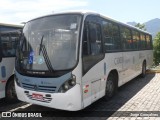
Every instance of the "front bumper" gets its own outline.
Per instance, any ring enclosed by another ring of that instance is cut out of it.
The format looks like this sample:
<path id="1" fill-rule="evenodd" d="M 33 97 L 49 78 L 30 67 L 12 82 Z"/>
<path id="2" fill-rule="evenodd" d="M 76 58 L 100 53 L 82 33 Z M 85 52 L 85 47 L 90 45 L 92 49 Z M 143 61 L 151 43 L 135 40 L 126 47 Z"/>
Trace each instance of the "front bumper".
<path id="1" fill-rule="evenodd" d="M 72 88 L 66 92 L 64 93 L 48 93 L 40 92 L 29 90 L 27 90 L 18 86 L 15 81 L 15 86 L 17 94 L 17 96 L 19 100 L 33 104 L 41 105 L 44 106 L 48 107 L 53 108 L 64 110 L 73 111 L 81 110 L 83 108 L 81 94 L 81 88 L 79 84 L 77 84 Z M 46 94 L 50 94 L 50 97 L 46 98 L 46 97 L 44 99 L 44 101 L 43 101 L 36 99 L 32 99 L 32 95 L 34 94 L 38 94 L 43 95 L 41 96 L 46 96 Z"/>

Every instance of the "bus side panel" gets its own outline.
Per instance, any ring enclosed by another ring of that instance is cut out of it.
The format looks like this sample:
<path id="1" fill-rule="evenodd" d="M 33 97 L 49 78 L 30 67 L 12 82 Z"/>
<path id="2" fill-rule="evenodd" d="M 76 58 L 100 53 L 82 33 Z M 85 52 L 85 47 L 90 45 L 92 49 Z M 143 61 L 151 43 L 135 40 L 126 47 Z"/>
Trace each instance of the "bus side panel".
<path id="1" fill-rule="evenodd" d="M 153 64 L 153 50 L 147 50 L 147 69 L 149 69 Z"/>
<path id="2" fill-rule="evenodd" d="M 142 51 L 134 51 L 124 52 L 123 55 L 124 60 L 123 63 L 123 72 L 122 76 L 123 80 L 123 84 L 124 84 L 129 81 L 136 77 L 142 73 L 142 66 L 144 61 L 146 61 L 147 67 L 146 65 L 147 69 L 151 67 L 153 63 L 153 51 L 151 50 L 144 50 Z"/>
<path id="3" fill-rule="evenodd" d="M 142 67 L 142 61 L 139 56 L 140 52 L 141 51 L 135 51 L 134 54 L 135 56 L 133 60 L 134 64 L 135 68 L 134 66 L 135 70 L 135 77 L 139 75 L 140 73 L 141 75 Z"/>
<path id="4" fill-rule="evenodd" d="M 122 52 L 119 52 L 115 53 L 106 53 L 105 56 L 106 70 L 106 80 L 109 74 L 112 70 L 116 70 L 118 73 L 118 86 L 121 86 L 123 83 L 122 79 L 123 81 L 123 71 L 122 66 L 123 68 L 122 63 L 123 65 L 123 59 Z"/>
<path id="5" fill-rule="evenodd" d="M 101 61 L 95 65 L 82 77 L 83 95 L 84 107 L 88 106 L 89 105 L 100 98 L 104 96 L 105 94 L 106 83 L 108 75 L 112 70 L 116 70 L 118 72 L 119 80 L 119 87 L 122 83 L 122 61 L 123 63 L 122 53 L 120 52 L 118 53 L 106 53 L 105 56 L 104 60 Z"/>
<path id="6" fill-rule="evenodd" d="M 137 51 L 130 51 L 128 52 L 124 52 L 123 55 L 124 60 L 123 63 L 123 83 L 125 83 L 129 81 L 140 74 L 141 72 L 142 59 L 141 61 L 139 58 L 139 52 Z"/>
<path id="7" fill-rule="evenodd" d="M 153 64 L 153 50 L 143 50 L 145 51 L 141 51 L 140 50 L 139 57 L 141 61 L 141 71 L 142 69 L 142 65 L 144 60 L 146 60 L 146 65 L 148 66 L 146 66 L 148 70 Z"/>
<path id="8" fill-rule="evenodd" d="M 147 69 L 151 67 L 153 63 L 153 51 L 151 50 L 144 50 L 139 52 L 140 66 L 141 72 L 142 74 L 142 69 L 143 61 L 147 61 L 146 62 L 147 67 L 146 65 Z"/>
<path id="9" fill-rule="evenodd" d="M 5 89 L 7 81 L 12 74 L 13 76 L 14 70 L 15 58 L 13 57 L 11 58 L 2 58 L 2 61 L 0 63 L 0 98 L 6 97 L 5 96 Z"/>
<path id="10" fill-rule="evenodd" d="M 103 60 L 99 62 L 92 67 L 82 78 L 83 95 L 83 99 L 84 107 L 85 107 L 89 105 L 93 102 L 100 98 L 100 89 L 101 81 L 104 80 L 104 73 L 103 68 L 104 70 L 104 64 Z"/>

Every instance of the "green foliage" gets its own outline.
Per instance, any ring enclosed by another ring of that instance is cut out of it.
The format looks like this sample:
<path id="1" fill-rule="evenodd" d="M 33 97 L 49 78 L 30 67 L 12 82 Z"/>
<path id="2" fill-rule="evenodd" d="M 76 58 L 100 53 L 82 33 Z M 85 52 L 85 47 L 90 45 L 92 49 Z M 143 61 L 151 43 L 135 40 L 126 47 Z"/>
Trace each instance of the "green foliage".
<path id="1" fill-rule="evenodd" d="M 160 32 L 158 32 L 154 40 L 153 46 L 154 52 L 154 63 L 155 65 L 159 65 L 160 61 Z"/>
<path id="2" fill-rule="evenodd" d="M 142 30 L 146 31 L 145 24 L 141 24 L 139 23 L 134 26 Z"/>

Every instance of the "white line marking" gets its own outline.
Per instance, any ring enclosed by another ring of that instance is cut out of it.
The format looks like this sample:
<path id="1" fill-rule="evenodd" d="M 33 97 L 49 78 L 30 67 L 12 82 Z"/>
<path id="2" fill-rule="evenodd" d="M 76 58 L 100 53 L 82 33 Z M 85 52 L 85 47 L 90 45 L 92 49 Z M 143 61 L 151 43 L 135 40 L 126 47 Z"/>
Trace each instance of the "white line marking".
<path id="1" fill-rule="evenodd" d="M 33 104 L 27 104 L 22 106 L 9 110 L 11 112 L 15 111 L 19 109 L 24 109 L 32 105 Z"/>

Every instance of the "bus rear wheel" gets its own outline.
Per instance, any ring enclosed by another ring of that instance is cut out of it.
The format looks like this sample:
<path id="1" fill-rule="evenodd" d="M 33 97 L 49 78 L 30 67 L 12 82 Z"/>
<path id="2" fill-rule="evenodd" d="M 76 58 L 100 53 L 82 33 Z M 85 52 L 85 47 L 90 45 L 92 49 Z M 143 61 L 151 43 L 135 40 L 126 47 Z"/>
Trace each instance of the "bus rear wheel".
<path id="1" fill-rule="evenodd" d="M 143 79 L 146 75 L 146 62 L 144 61 L 142 65 L 142 71 L 141 76 Z"/>
<path id="2" fill-rule="evenodd" d="M 104 99 L 106 100 L 110 100 L 117 91 L 117 86 L 118 88 L 117 83 L 117 75 L 113 73 L 110 73 L 107 79 L 106 84 L 105 94 Z"/>
<path id="3" fill-rule="evenodd" d="M 13 81 L 14 78 L 10 78 L 12 79 L 8 81 L 6 88 L 6 101 L 10 103 L 13 103 L 18 101 L 15 89 L 14 79 Z"/>

